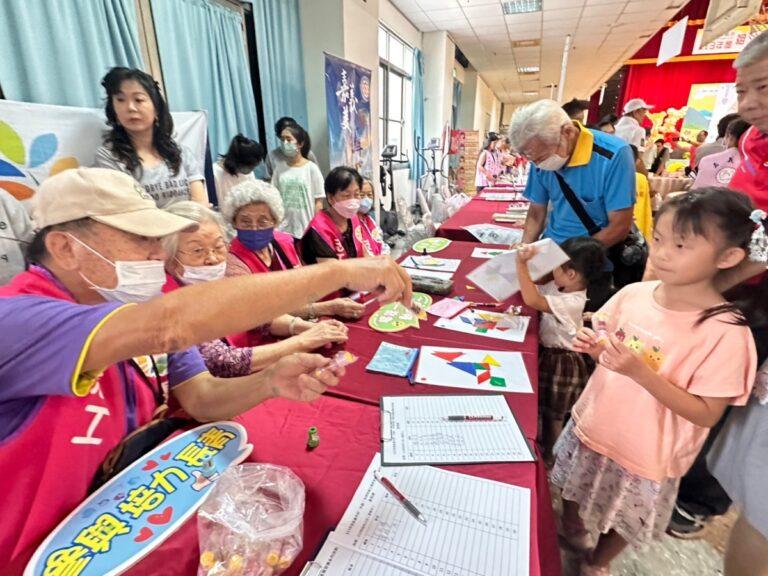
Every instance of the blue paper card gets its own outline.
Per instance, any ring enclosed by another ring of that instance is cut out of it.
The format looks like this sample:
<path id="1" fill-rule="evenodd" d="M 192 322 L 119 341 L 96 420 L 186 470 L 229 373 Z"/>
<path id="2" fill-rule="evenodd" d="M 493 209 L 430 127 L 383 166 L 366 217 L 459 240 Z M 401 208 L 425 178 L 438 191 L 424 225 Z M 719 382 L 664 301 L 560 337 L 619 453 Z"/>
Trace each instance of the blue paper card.
<path id="1" fill-rule="evenodd" d="M 386 342 L 382 342 L 371 361 L 366 367 L 367 371 L 377 372 L 397 376 L 404 377 L 408 375 L 418 355 L 419 349 L 411 348 L 396 345 Z"/>

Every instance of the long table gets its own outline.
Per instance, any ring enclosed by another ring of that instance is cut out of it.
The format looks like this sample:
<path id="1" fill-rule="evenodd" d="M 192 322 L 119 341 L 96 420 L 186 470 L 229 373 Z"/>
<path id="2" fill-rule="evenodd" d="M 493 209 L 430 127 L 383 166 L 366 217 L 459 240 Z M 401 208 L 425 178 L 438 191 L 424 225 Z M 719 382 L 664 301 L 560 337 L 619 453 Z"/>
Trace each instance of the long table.
<path id="1" fill-rule="evenodd" d="M 404 379 L 365 372 L 365 367 L 382 340 L 406 346 L 432 345 L 455 346 L 522 351 L 534 390 L 534 394 L 505 394 L 527 438 L 536 438 L 537 420 L 537 345 L 538 324 L 536 315 L 525 309 L 532 318 L 525 342 L 519 344 L 435 328 L 433 316 L 421 323 L 421 329 L 389 334 L 376 333 L 368 325 L 368 316 L 349 324 L 350 336 L 346 349 L 360 357 L 358 362 L 349 367 L 342 381 L 331 393 L 310 404 L 301 404 L 280 399 L 267 402 L 236 418 L 247 430 L 254 449 L 249 461 L 270 463 L 288 467 L 302 479 L 306 488 L 306 509 L 304 519 L 304 546 L 296 561 L 284 574 L 298 576 L 307 561 L 313 558 L 327 535 L 340 520 L 374 454 L 381 449 L 379 402 L 381 395 L 449 393 L 453 394 L 472 393 L 472 390 L 420 385 L 412 386 Z M 446 466 L 451 470 L 520 486 L 531 490 L 530 576 L 561 576 L 560 557 L 546 472 L 540 459 L 533 463 L 523 463 Z M 160 565 L 164 574 L 182 576 L 196 573 L 198 543 L 195 520 L 191 520 L 158 549 L 128 572 L 134 576 L 148 576 L 157 573 Z M 471 301 L 488 302 L 493 300 L 466 280 L 466 274 L 484 261 L 470 256 L 477 243 L 454 242 L 435 256 L 463 259 L 454 277 L 454 296 L 464 296 Z M 307 431 L 310 426 L 318 427 L 321 445 L 311 452 L 306 449 Z M 503 305 L 520 303 L 513 299 Z M 377 304 L 371 304 L 369 314 Z"/>
<path id="2" fill-rule="evenodd" d="M 520 228 L 520 226 L 507 222 L 494 222 L 493 213 L 505 213 L 511 201 L 495 201 L 485 200 L 477 196 L 451 217 L 444 221 L 437 230 L 438 236 L 454 240 L 470 242 L 479 242 L 469 231 L 463 228 L 469 225 L 481 223 L 493 224 L 509 228 Z M 511 190 L 498 190 L 508 192 Z"/>

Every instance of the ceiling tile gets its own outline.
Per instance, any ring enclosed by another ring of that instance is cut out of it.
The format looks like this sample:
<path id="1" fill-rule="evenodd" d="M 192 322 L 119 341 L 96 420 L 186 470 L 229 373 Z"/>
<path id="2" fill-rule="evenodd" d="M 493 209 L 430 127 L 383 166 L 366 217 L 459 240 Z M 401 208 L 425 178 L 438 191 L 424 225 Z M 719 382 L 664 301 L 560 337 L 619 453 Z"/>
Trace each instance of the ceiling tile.
<path id="1" fill-rule="evenodd" d="M 500 2 L 495 4 L 470 7 L 462 6 L 463 11 L 469 18 L 476 17 L 484 18 L 491 17 L 503 18 L 503 13 Z"/>
<path id="2" fill-rule="evenodd" d="M 505 15 L 504 18 L 508 25 L 509 26 L 525 25 L 536 24 L 540 24 L 542 17 L 542 12 L 536 13 L 517 14 L 509 15 Z"/>
<path id="3" fill-rule="evenodd" d="M 430 19 L 434 22 L 467 21 L 462 11 L 458 7 L 446 10 L 428 10 L 427 13 Z"/>
<path id="4" fill-rule="evenodd" d="M 566 20 L 570 19 L 577 20 L 581 15 L 582 11 L 582 7 L 575 8 L 572 8 L 545 10 L 543 16 L 544 22 L 558 20 Z"/>
<path id="5" fill-rule="evenodd" d="M 449 8 L 458 8 L 458 3 L 454 0 L 417 0 L 420 7 L 426 11 L 437 10 Z"/>

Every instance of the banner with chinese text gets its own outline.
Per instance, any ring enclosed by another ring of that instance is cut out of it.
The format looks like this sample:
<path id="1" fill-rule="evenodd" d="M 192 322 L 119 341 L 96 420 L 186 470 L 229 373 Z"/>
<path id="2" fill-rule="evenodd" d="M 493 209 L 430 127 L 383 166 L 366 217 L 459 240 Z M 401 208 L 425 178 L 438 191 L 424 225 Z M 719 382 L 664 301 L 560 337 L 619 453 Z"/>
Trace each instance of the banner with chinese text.
<path id="1" fill-rule="evenodd" d="M 370 106 L 371 80 L 371 71 L 367 69 L 342 59 L 325 54 L 325 77 L 326 99 L 329 145 L 329 158 L 331 168 L 341 165 L 355 167 L 364 177 L 373 178 Z"/>
<path id="2" fill-rule="evenodd" d="M 135 462 L 96 491 L 71 513 L 41 544 L 27 565 L 24 576 L 39 576 L 53 574 L 88 576 L 109 576 L 119 574 L 143 558 L 175 532 L 199 507 L 216 481 L 227 468 L 247 458 L 253 447 L 247 443 L 247 433 L 240 424 L 222 421 L 204 425 L 184 433 L 162 444 Z"/>

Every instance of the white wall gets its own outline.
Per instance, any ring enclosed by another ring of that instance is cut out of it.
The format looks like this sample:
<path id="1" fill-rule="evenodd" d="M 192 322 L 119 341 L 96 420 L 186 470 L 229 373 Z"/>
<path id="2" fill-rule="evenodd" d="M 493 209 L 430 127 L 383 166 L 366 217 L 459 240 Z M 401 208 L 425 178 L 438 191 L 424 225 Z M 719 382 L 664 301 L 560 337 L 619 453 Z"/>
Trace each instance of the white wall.
<path id="1" fill-rule="evenodd" d="M 462 94 L 459 109 L 458 128 L 465 130 L 474 130 L 477 88 L 478 74 L 474 69 L 468 68 L 464 73 L 464 82 L 462 86 Z"/>
<path id="2" fill-rule="evenodd" d="M 425 107 L 425 140 L 435 137 L 441 136 L 444 125 L 451 120 L 451 110 L 453 94 L 453 78 L 452 74 L 455 51 L 455 46 L 445 31 L 423 33 L 422 42 L 425 64 L 424 85 Z"/>
<path id="3" fill-rule="evenodd" d="M 343 0 L 299 0 L 301 24 L 308 117 L 308 124 L 306 128 L 312 138 L 312 150 L 316 155 L 324 174 L 329 170 L 328 133 L 325 97 L 324 52 L 340 57 L 344 56 Z"/>
<path id="4" fill-rule="evenodd" d="M 488 131 L 498 131 L 501 108 L 501 104 L 499 100 L 486 84 L 482 77 L 478 76 L 477 81 L 475 104 L 475 111 L 473 124 L 474 130 L 479 130 L 484 134 Z M 488 123 L 488 115 L 490 115 L 490 126 Z"/>

